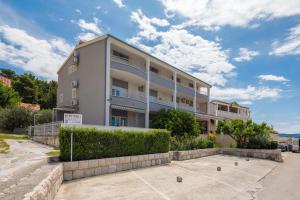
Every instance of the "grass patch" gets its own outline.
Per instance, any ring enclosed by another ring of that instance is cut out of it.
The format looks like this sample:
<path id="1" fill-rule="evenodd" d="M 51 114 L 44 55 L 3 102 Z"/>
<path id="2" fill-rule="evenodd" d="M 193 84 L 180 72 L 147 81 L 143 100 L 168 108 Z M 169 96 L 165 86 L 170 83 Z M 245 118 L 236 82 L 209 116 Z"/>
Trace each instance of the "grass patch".
<path id="1" fill-rule="evenodd" d="M 21 134 L 23 135 L 13 134 L 0 133 L 0 140 L 7 139 L 22 140 L 27 140 L 29 139 L 28 135 L 25 135 Z"/>
<path id="2" fill-rule="evenodd" d="M 8 153 L 9 149 L 9 145 L 3 140 L 0 140 L 0 154 L 3 153 L 1 154 L 5 153 Z"/>
<path id="3" fill-rule="evenodd" d="M 0 133 L 0 153 L 8 153 L 9 149 L 9 145 L 3 140 L 5 139 L 22 140 L 27 140 L 30 138 L 26 135 L 22 135 L 12 134 Z"/>
<path id="4" fill-rule="evenodd" d="M 47 156 L 59 156 L 60 155 L 60 151 L 54 150 L 45 154 L 49 155 Z"/>

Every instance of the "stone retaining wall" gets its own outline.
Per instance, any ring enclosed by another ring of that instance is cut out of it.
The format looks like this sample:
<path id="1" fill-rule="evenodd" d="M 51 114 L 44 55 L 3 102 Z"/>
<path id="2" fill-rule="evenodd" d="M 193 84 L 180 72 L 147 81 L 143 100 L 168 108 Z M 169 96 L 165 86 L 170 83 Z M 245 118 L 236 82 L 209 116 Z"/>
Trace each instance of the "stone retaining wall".
<path id="1" fill-rule="evenodd" d="M 172 160 L 182 161 L 183 160 L 193 159 L 203 157 L 219 154 L 221 153 L 221 149 L 219 148 L 210 148 L 208 149 L 198 149 L 194 150 L 180 151 L 174 151 L 170 152 L 170 155 L 172 155 Z"/>
<path id="2" fill-rule="evenodd" d="M 51 146 L 53 146 L 58 147 L 59 145 L 59 141 L 58 136 L 33 136 L 32 139 L 34 141 L 44 144 Z"/>
<path id="3" fill-rule="evenodd" d="M 87 177 L 117 172 L 121 171 L 134 169 L 153 166 L 158 165 L 170 163 L 171 159 L 169 157 L 169 153 L 158 153 L 156 154 L 141 155 L 109 158 L 102 159 L 86 160 L 82 161 L 64 162 L 63 165 L 63 177 L 65 181 L 72 180 Z"/>
<path id="4" fill-rule="evenodd" d="M 248 157 L 258 158 L 263 159 L 267 159 L 279 162 L 283 162 L 283 161 L 280 149 L 248 149 L 230 148 L 222 148 L 222 154 L 237 156 Z"/>
<path id="5" fill-rule="evenodd" d="M 25 195 L 25 198 L 22 200 L 53 200 L 61 185 L 63 181 L 63 166 L 62 164 L 58 164 L 58 166 L 54 168 L 44 180 L 38 185 L 33 189 L 33 191 Z"/>

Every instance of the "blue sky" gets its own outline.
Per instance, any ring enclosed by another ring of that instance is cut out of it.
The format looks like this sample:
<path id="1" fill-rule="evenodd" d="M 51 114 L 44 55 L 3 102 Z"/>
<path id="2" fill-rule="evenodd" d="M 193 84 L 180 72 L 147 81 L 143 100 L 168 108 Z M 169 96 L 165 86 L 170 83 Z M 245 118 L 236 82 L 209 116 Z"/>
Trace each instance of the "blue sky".
<path id="1" fill-rule="evenodd" d="M 30 72 L 46 80 L 57 79 L 56 72 L 59 67 L 75 45 L 81 40 L 88 40 L 102 34 L 109 33 L 138 47 L 212 84 L 212 98 L 228 101 L 236 101 L 251 108 L 254 121 L 260 122 L 264 121 L 273 125 L 275 129 L 281 132 L 296 133 L 300 131 L 300 0 L 254 0 L 250 1 L 238 0 L 204 0 L 200 1 L 192 0 L 155 0 L 151 1 L 123 0 L 91 0 L 87 1 L 73 0 L 54 0 L 50 1 L 38 0 L 28 0 L 24 1 L 12 0 L 8 1 L 0 0 L 0 66 L 13 69 L 19 73 Z"/>

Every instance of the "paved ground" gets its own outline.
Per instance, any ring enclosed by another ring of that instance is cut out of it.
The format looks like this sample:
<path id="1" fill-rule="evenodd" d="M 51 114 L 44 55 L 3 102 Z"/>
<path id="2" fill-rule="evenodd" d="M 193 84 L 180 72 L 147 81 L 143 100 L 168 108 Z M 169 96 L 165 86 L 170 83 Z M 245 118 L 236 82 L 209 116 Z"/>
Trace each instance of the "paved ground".
<path id="1" fill-rule="evenodd" d="M 10 146 L 10 151 L 6 154 L 0 154 L 0 199 L 3 199 L 7 200 L 12 199 L 22 199 L 23 195 L 28 192 L 44 178 L 53 167 L 54 166 L 48 166 L 46 160 L 47 155 L 44 153 L 51 151 L 52 149 L 51 147 L 30 141 L 24 140 L 19 141 L 15 140 L 5 140 Z"/>
<path id="2" fill-rule="evenodd" d="M 218 155 L 191 160 L 174 162 L 168 165 L 134 170 L 125 172 L 76 180 L 64 183 L 56 197 L 56 200 L 93 200 L 108 200 L 131 200 L 135 199 L 152 200 L 181 200 L 186 199 L 190 200 L 209 199 L 243 199 L 254 199 L 257 193 L 262 187 L 259 181 L 267 174 L 279 164 L 272 161 L 256 159 L 251 159 L 247 162 L 244 158 L 220 155 Z M 183 177 L 183 182 L 179 184 L 176 180 L 177 175 Z M 219 165 L 223 170 L 219 172 L 216 170 Z M 233 165 L 237 160 L 238 166 Z"/>
<path id="3" fill-rule="evenodd" d="M 300 153 L 286 153 L 285 156 L 285 162 L 279 165 L 267 176 L 263 179 L 261 181 L 263 188 L 258 194 L 258 199 L 261 200 L 293 200 L 300 199 Z"/>

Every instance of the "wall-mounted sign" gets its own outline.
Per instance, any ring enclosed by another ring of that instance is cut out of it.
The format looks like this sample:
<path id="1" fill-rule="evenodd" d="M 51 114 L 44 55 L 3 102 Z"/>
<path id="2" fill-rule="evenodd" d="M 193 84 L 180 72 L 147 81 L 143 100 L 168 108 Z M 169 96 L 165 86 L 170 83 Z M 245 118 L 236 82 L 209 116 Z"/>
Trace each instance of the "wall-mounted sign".
<path id="1" fill-rule="evenodd" d="M 81 125 L 82 123 L 82 114 L 78 114 L 64 113 L 64 124 L 71 124 L 78 125 L 76 124 Z"/>

